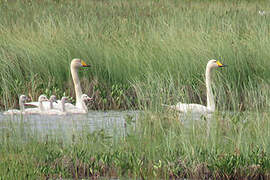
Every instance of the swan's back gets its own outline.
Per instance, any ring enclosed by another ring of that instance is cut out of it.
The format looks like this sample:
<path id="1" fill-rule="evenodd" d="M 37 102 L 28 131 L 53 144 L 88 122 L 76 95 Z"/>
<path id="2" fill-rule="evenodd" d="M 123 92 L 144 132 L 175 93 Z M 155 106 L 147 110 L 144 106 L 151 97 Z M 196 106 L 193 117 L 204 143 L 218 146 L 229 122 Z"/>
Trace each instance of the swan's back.
<path id="1" fill-rule="evenodd" d="M 172 106 L 172 108 L 183 113 L 188 113 L 188 112 L 204 114 L 207 113 L 211 113 L 211 111 L 205 106 L 198 104 L 188 104 L 178 103 L 174 106 Z"/>
<path id="2" fill-rule="evenodd" d="M 70 103 L 66 102 L 65 103 L 65 108 L 68 109 L 75 109 L 76 107 L 76 106 Z M 62 104 L 61 100 L 57 100 L 57 105 L 58 103 L 57 108 L 57 109 L 61 109 Z"/>

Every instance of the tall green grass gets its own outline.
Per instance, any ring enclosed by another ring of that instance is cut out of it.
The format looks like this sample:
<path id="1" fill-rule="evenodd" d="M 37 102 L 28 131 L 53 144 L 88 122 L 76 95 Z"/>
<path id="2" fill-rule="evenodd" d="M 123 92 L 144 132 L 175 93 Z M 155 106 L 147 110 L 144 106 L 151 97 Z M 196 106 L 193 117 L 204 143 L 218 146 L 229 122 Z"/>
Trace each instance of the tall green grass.
<path id="1" fill-rule="evenodd" d="M 172 112 L 163 112 L 155 113 L 147 111 L 143 113 L 135 123 L 132 116 L 126 117 L 125 136 L 110 134 L 105 130 L 97 130 L 91 133 L 88 128 L 89 124 L 82 129 L 75 129 L 67 135 L 71 138 L 66 140 L 61 129 L 55 129 L 53 133 L 48 132 L 41 137 L 40 130 L 34 131 L 35 127 L 25 118 L 16 120 L 7 118 L 0 122 L 1 129 L 0 136 L 0 179 L 14 179 L 77 178 L 88 178 L 109 177 L 143 179 L 167 179 L 171 178 L 206 179 L 268 179 L 270 168 L 269 142 L 270 134 L 269 113 L 216 113 L 211 122 L 209 137 L 207 133 L 207 121 L 194 121 L 190 120 L 184 123 L 179 122 L 178 115 Z M 119 126 L 115 131 L 119 133 Z"/>
<path id="2" fill-rule="evenodd" d="M 74 96 L 73 86 L 69 70 L 69 64 L 72 58 L 80 57 L 93 66 L 88 70 L 84 71 L 80 74 L 84 92 L 94 96 L 95 100 L 92 109 L 101 109 L 139 108 L 151 104 L 155 107 L 162 103 L 174 104 L 178 101 L 204 103 L 206 98 L 204 80 L 205 65 L 209 59 L 219 59 L 230 67 L 215 73 L 215 92 L 218 108 L 230 110 L 263 109 L 268 109 L 269 105 L 270 53 L 270 41 L 268 37 L 270 26 L 269 15 L 263 16 L 258 15 L 259 10 L 270 10 L 269 3 L 265 1 L 256 2 L 246 1 L 172 1 L 165 0 L 155 1 L 148 0 L 128 1 L 123 0 L 107 1 L 88 1 L 84 0 L 76 1 L 36 1 L 27 0 L 23 1 L 1 1 L 0 10 L 0 87 L 1 106 L 5 108 L 17 105 L 18 94 L 27 94 L 35 100 L 41 93 Z"/>
<path id="3" fill-rule="evenodd" d="M 87 1 L 40 0 L 8 1 L 0 0 L 0 104 L 4 109 L 17 105 L 18 94 L 26 94 L 35 99 L 42 93 L 75 97 L 69 67 L 70 60 L 78 56 L 93 66 L 80 72 L 81 81 L 84 91 L 95 98 L 92 109 L 113 109 L 130 108 L 149 109 L 138 119 L 135 130 L 127 121 L 128 135 L 123 137 L 107 135 L 103 130 L 92 133 L 86 130 L 72 132 L 72 141 L 67 143 L 58 135 L 49 135 L 44 138 L 39 138 L 39 134 L 28 129 L 27 121 L 1 120 L 0 145 L 0 177 L 4 179 L 28 178 L 32 179 L 49 178 L 79 178 L 107 176 L 113 177 L 148 178 L 209 178 L 214 179 L 269 178 L 270 163 L 269 158 L 269 146 L 270 64 L 269 15 L 263 16 L 258 15 L 259 10 L 270 11 L 269 3 L 265 1 L 256 2 L 248 1 L 190 1 L 148 0 L 126 1 L 122 0 L 104 1 L 97 0 Z M 204 77 L 205 66 L 209 59 L 219 59 L 229 67 L 213 72 L 214 88 L 218 110 L 254 110 L 234 113 L 223 111 L 216 112 L 212 120 L 209 137 L 205 121 L 193 121 L 188 124 L 179 123 L 178 115 L 161 108 L 162 103 L 173 104 L 180 101 L 206 104 Z"/>

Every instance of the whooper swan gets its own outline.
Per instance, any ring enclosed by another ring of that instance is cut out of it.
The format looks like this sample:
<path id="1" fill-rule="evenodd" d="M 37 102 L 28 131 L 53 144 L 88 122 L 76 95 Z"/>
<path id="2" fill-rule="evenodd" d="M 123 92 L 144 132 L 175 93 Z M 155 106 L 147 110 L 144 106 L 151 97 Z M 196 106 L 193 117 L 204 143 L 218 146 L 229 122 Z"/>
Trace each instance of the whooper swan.
<path id="1" fill-rule="evenodd" d="M 84 108 L 83 105 L 82 94 L 83 96 L 80 83 L 78 75 L 78 69 L 82 67 L 88 67 L 91 65 L 87 65 L 83 60 L 79 59 L 73 59 L 71 62 L 70 67 L 71 73 L 73 80 L 75 90 L 76 98 L 76 108 L 82 109 Z"/>
<path id="2" fill-rule="evenodd" d="M 49 110 L 44 112 L 43 114 L 50 115 L 65 115 L 67 114 L 65 108 L 66 110 L 65 106 L 65 104 L 68 100 L 68 99 L 67 97 L 62 97 L 60 102 L 58 103 L 59 107 L 58 105 L 59 108 L 57 109 L 53 108 L 55 109 L 51 109 Z"/>
<path id="3" fill-rule="evenodd" d="M 92 101 L 92 97 L 91 99 L 88 95 L 84 94 L 82 94 L 81 99 L 82 103 L 81 101 L 82 108 L 67 109 L 67 113 L 72 114 L 86 114 L 88 111 L 87 105 L 86 104 L 90 101 Z"/>
<path id="4" fill-rule="evenodd" d="M 227 66 L 223 64 L 216 60 L 209 60 L 206 67 L 206 71 L 205 75 L 206 79 L 206 84 L 207 102 L 207 106 L 205 106 L 198 104 L 184 104 L 180 102 L 175 105 L 169 106 L 170 105 L 166 105 L 164 106 L 168 106 L 173 109 L 174 109 L 183 113 L 187 113 L 188 112 L 202 114 L 213 113 L 215 110 L 215 105 L 214 98 L 211 85 L 211 73 L 214 68 L 226 67 L 224 66 Z"/>
<path id="5" fill-rule="evenodd" d="M 57 99 L 55 95 L 51 95 L 49 99 L 49 101 L 44 101 L 43 100 L 42 105 L 44 109 L 45 110 L 54 109 L 58 107 L 57 100 Z M 32 106 L 39 107 L 40 102 L 36 101 L 38 102 L 33 102 L 25 103 L 26 106 Z"/>
<path id="6" fill-rule="evenodd" d="M 43 114 L 41 113 L 45 112 L 45 107 L 44 109 L 43 102 L 49 101 L 48 100 L 46 96 L 42 94 L 42 95 L 39 96 L 38 101 L 38 108 L 31 108 L 25 109 L 25 113 L 28 114 Z"/>
<path id="7" fill-rule="evenodd" d="M 70 68 L 71 73 L 74 85 L 76 97 L 76 105 L 74 106 L 73 104 L 69 103 L 65 103 L 66 110 L 67 109 L 83 109 L 83 102 L 81 98 L 82 96 L 82 92 L 78 74 L 78 69 L 84 67 L 88 67 L 91 65 L 87 65 L 83 60 L 75 58 L 71 61 Z M 43 105 L 44 110 L 47 110 L 51 108 L 51 102 L 44 102 Z M 61 101 L 59 99 L 56 104 L 54 101 L 53 106 L 53 108 L 61 109 L 61 104 L 60 106 Z M 26 103 L 26 105 L 32 105 L 38 107 L 39 103 L 40 102 L 29 102 L 31 103 Z"/>
<path id="8" fill-rule="evenodd" d="M 27 96 L 23 95 L 20 95 L 19 100 L 19 104 L 20 110 L 14 109 L 9 110 L 4 112 L 3 114 L 6 115 L 22 114 L 24 114 L 25 109 L 24 104 L 27 100 L 28 99 Z"/>

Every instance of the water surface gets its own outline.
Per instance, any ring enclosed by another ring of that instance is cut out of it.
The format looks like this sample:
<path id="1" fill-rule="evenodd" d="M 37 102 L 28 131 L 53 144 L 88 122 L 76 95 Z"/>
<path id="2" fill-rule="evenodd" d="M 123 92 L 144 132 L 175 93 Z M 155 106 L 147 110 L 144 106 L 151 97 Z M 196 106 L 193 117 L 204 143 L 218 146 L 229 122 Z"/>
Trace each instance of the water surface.
<path id="1" fill-rule="evenodd" d="M 43 137 L 46 135 L 55 135 L 65 137 L 69 137 L 73 134 L 77 132 L 83 132 L 81 131 L 92 133 L 96 131 L 103 131 L 107 134 L 114 135 L 124 135 L 126 131 L 127 123 L 135 125 L 136 120 L 139 114 L 139 111 L 91 111 L 88 114 L 76 115 L 53 116 L 51 115 L 4 115 L 0 112 L 0 133 L 10 131 L 10 132 L 18 130 L 21 132 L 30 133 Z"/>

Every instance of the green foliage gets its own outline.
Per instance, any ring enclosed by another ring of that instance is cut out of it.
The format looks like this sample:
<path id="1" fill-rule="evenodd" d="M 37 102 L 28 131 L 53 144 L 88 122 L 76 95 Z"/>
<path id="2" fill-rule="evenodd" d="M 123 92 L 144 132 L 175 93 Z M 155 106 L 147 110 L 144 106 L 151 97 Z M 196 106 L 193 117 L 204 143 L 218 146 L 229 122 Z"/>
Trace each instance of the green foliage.
<path id="1" fill-rule="evenodd" d="M 119 127 L 116 128 L 113 134 L 103 129 L 98 129 L 91 133 L 87 125 L 82 129 L 74 129 L 68 138 L 62 136 L 62 132 L 55 129 L 54 134 L 47 133 L 42 135 L 32 127 L 28 127 L 26 118 L 18 121 L 7 118 L 1 121 L 2 130 L 0 134 L 0 155 L 1 159 L 0 168 L 0 177 L 4 179 L 25 178 L 35 179 L 46 178 L 87 178 L 110 177 L 143 179 L 154 178 L 162 178 L 223 179 L 239 179 L 263 177 L 267 179 L 270 170 L 269 143 L 270 122 L 269 113 L 261 114 L 256 113 L 242 114 L 223 113 L 214 115 L 210 125 L 210 132 L 208 136 L 206 122 L 189 119 L 185 122 L 181 123 L 175 112 L 157 113 L 147 111 L 141 114 L 135 122 L 132 116 L 126 116 L 125 135 L 119 135 Z"/>
<path id="2" fill-rule="evenodd" d="M 50 0 L 42 1 L 26 1 L 1 1 L 0 12 L 0 65 L 0 93 L 1 99 L 0 104 L 6 108 L 16 104 L 18 95 L 23 94 L 28 94 L 34 99 L 47 90 L 60 96 L 65 92 L 68 96 L 74 97 L 73 86 L 69 70 L 69 64 L 72 58 L 78 57 L 93 65 L 90 69 L 81 73 L 84 91 L 96 97 L 92 108 L 98 109 L 141 108 L 141 106 L 159 104 L 160 102 L 172 104 L 179 100 L 201 103 L 205 101 L 204 70 L 208 59 L 219 59 L 230 66 L 215 75 L 216 92 L 218 108 L 235 110 L 262 109 L 269 107 L 269 87 L 270 71 L 268 30 L 270 25 L 268 15 L 260 16 L 257 11 L 270 9 L 267 1 L 254 2 L 246 1 L 166 1 L 125 1 L 121 0 L 109 1 L 54 1 Z"/>
<path id="3" fill-rule="evenodd" d="M 146 0 L 131 1 L 119 0 L 108 1 L 92 0 L 69 1 L 59 0 L 20 0 L 9 1 L 1 0 L 0 8 L 0 106 L 4 108 L 17 105 L 19 94 L 25 94 L 36 100 L 40 94 L 63 96 L 68 96 L 72 102 L 75 98 L 69 67 L 72 58 L 81 58 L 93 66 L 87 70 L 80 71 L 81 83 L 84 91 L 95 99 L 90 109 L 128 109 L 133 108 L 147 110 L 137 123 L 130 117 L 126 117 L 126 129 L 124 137 L 113 136 L 102 129 L 89 134 L 87 130 L 71 133 L 71 143 L 66 143 L 61 135 L 43 138 L 28 129 L 25 121 L 12 122 L 3 125 L 0 134 L 0 179 L 80 178 L 105 176 L 116 177 L 127 177 L 141 179 L 154 178 L 197 178 L 214 179 L 269 178 L 270 163 L 269 158 L 269 143 L 270 69 L 269 14 L 262 16 L 258 14 L 259 10 L 270 11 L 268 1 L 253 2 L 248 0 L 232 1 L 208 1 L 196 0 L 192 1 Z M 173 104 L 177 102 L 198 103 L 205 104 L 206 98 L 204 79 L 205 65 L 209 59 L 218 59 L 229 65 L 227 69 L 213 71 L 214 92 L 218 109 L 225 113 L 216 114 L 211 124 L 210 135 L 207 137 L 207 123 L 203 120 L 186 125 L 179 123 L 178 115 L 161 107 L 162 103 Z M 19 128 L 15 128 L 12 123 L 19 123 Z M 257 113 L 248 111 L 238 112 L 251 109 Z M 227 110 L 238 113 L 226 113 Z M 135 122 L 136 128 L 132 126 Z"/>

